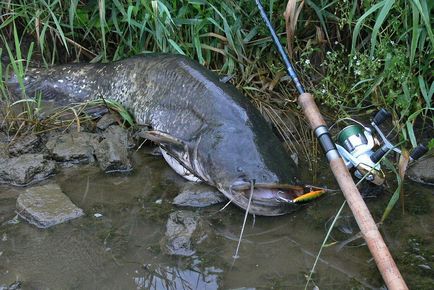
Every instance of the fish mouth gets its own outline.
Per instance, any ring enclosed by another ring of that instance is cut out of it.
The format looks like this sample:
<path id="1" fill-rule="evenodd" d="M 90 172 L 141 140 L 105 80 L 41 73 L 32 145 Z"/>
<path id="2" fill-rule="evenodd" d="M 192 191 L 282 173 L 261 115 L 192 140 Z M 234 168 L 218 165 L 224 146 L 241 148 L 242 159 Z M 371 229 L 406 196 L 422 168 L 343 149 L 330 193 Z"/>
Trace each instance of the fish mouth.
<path id="1" fill-rule="evenodd" d="M 242 181 L 237 181 L 231 185 L 228 191 L 222 191 L 230 200 L 243 209 L 248 210 L 250 214 L 266 216 L 278 216 L 293 212 L 301 206 L 293 200 L 305 193 L 305 187 L 296 185 L 271 183 L 258 183 Z"/>

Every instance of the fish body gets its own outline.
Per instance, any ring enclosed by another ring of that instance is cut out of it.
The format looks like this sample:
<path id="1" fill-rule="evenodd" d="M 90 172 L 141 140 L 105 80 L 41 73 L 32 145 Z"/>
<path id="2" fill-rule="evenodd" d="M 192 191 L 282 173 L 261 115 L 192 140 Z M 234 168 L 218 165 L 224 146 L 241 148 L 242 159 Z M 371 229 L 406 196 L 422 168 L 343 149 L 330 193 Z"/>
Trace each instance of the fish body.
<path id="1" fill-rule="evenodd" d="M 202 181 L 215 187 L 229 198 L 232 202 L 245 209 L 248 207 L 251 190 L 245 188 L 255 184 L 298 184 L 297 169 L 293 161 L 258 110 L 234 86 L 220 81 L 218 75 L 208 70 L 196 62 L 180 55 L 152 54 L 150 55 L 138 56 L 107 64 L 80 64 L 64 65 L 46 69 L 29 69 L 24 79 L 24 85 L 27 96 L 33 96 L 40 92 L 44 98 L 61 105 L 101 98 L 114 100 L 122 104 L 134 116 L 136 124 L 150 127 L 149 138 L 159 144 L 166 160 L 172 168 L 188 179 L 194 181 Z M 248 211 L 253 214 L 271 216 L 285 214 L 299 207 L 290 201 L 298 195 L 294 191 L 255 187 Z M 20 89 L 16 81 L 11 80 L 8 86 L 18 94 Z"/>

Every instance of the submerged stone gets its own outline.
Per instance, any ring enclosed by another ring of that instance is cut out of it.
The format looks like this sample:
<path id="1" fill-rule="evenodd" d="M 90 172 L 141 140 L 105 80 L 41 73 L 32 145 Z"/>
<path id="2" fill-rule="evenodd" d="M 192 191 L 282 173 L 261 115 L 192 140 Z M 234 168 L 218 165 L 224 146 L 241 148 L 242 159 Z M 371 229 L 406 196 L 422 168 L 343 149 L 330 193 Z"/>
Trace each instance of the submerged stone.
<path id="1" fill-rule="evenodd" d="M 91 163 L 95 161 L 94 153 L 94 149 L 98 143 L 98 136 L 99 135 L 85 132 L 73 132 L 63 135 L 57 136 L 50 138 L 46 144 L 48 150 L 53 159 L 57 161 L 65 162 L 82 163 Z"/>
<path id="2" fill-rule="evenodd" d="M 199 214 L 191 211 L 185 211 L 181 210 L 170 214 L 169 218 L 166 225 L 166 231 L 165 236 L 160 243 L 162 252 L 169 255 L 186 256 L 193 256 L 196 252 L 195 245 L 202 242 L 208 236 L 204 230 L 204 226 L 203 222 L 200 218 Z"/>
<path id="3" fill-rule="evenodd" d="M 51 175 L 55 172 L 55 163 L 50 160 L 46 160 L 42 154 L 25 154 L 20 156 L 11 158 L 3 159 L 0 163 L 0 183 L 6 183 L 21 186 L 26 185 L 33 182 L 38 181 L 45 179 Z"/>
<path id="4" fill-rule="evenodd" d="M 19 195 L 16 204 L 18 215 L 30 223 L 40 228 L 47 228 L 69 220 L 77 218 L 83 215 L 83 210 L 74 205 L 69 198 L 65 195 L 57 184 L 50 183 L 45 185 L 33 187 L 26 189 L 25 192 Z"/>
<path id="5" fill-rule="evenodd" d="M 16 204 L 16 200 L 18 196 L 21 192 L 21 189 L 17 188 L 4 186 L 0 186 L 0 224 L 2 224 L 7 221 L 12 219 L 16 214 L 15 215 Z"/>
<path id="6" fill-rule="evenodd" d="M 202 207 L 206 207 L 226 201 L 227 199 L 224 195 L 215 188 L 212 187 L 205 184 L 189 182 L 188 181 L 181 190 L 180 194 L 175 197 L 172 204 L 179 206 Z"/>
<path id="7" fill-rule="evenodd" d="M 22 289 L 21 286 L 21 281 L 17 281 L 15 282 L 14 282 L 8 285 L 0 285 L 0 290 L 18 290 Z"/>

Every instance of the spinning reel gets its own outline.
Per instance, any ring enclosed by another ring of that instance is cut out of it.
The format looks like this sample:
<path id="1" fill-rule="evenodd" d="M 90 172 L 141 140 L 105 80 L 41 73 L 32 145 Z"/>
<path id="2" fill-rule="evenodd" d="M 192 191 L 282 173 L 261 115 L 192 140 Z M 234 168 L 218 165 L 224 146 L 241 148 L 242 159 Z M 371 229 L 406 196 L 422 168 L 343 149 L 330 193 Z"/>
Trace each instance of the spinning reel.
<path id="1" fill-rule="evenodd" d="M 341 119 L 352 123 L 337 133 L 336 142 L 336 146 L 338 151 L 342 157 L 348 169 L 354 169 L 354 175 L 360 179 L 366 175 L 367 180 L 377 185 L 384 184 L 385 176 L 378 161 L 388 152 L 393 151 L 401 155 L 401 151 L 388 140 L 379 127 L 385 120 L 391 118 L 391 114 L 383 108 L 374 116 L 369 127 L 355 120 L 349 118 Z M 420 144 L 413 151 L 410 156 L 410 160 L 416 160 L 426 153 L 428 150 L 424 145 Z"/>

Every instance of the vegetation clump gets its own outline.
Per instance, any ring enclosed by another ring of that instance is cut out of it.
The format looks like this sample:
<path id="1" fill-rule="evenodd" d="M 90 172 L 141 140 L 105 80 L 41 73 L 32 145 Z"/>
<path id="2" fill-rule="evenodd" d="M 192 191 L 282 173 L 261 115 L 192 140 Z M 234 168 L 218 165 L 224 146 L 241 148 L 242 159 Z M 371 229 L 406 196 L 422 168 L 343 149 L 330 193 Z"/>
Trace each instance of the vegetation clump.
<path id="1" fill-rule="evenodd" d="M 13 73 L 22 78 L 29 66 L 79 61 L 102 62 L 113 61 L 140 53 L 165 52 L 185 54 L 223 75 L 234 75 L 232 82 L 245 92 L 276 125 L 283 137 L 288 140 L 295 133 L 299 138 L 308 137 L 305 130 L 297 130 L 292 126 L 285 125 L 280 116 L 297 111 L 294 102 L 296 92 L 287 77 L 253 1 L 160 0 L 156 1 L 130 1 L 28 0 L 10 1 L 2 0 L 0 4 L 0 34 L 3 44 L 0 48 L 3 63 L 0 75 L 3 81 Z M 271 1 L 264 4 L 282 41 L 287 36 L 288 49 L 305 84 L 329 110 L 341 116 L 368 114 L 380 107 L 385 107 L 393 112 L 396 127 L 401 133 L 401 138 L 416 146 L 414 124 L 418 122 L 421 131 L 433 130 L 432 99 L 434 88 L 431 70 L 434 38 L 431 14 L 433 4 L 425 0 L 404 1 L 400 0 L 366 1 L 309 1 L 283 1 Z M 27 118 L 32 119 L 38 108 L 38 100 L 20 100 L 27 108 Z M 3 82 L 0 86 L 1 100 L 12 101 Z"/>

